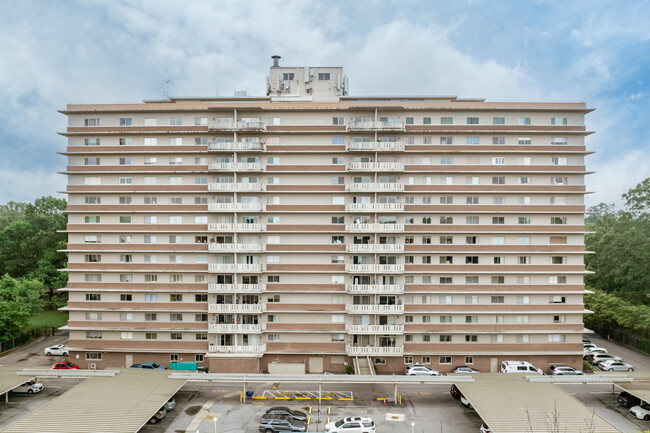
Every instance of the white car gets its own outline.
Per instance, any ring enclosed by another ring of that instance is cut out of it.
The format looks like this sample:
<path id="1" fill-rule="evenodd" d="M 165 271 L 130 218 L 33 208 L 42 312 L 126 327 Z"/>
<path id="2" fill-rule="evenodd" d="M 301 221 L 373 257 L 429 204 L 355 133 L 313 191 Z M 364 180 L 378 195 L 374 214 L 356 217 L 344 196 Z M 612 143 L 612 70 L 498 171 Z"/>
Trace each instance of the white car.
<path id="1" fill-rule="evenodd" d="M 466 407 L 470 409 L 474 409 L 469 401 L 465 396 L 461 395 L 460 400 L 461 403 Z"/>
<path id="2" fill-rule="evenodd" d="M 48 356 L 68 356 L 69 354 L 68 347 L 64 344 L 60 344 L 54 346 L 48 347 L 44 349 L 44 354 Z"/>
<path id="3" fill-rule="evenodd" d="M 650 404 L 646 403 L 647 402 L 642 402 L 639 406 L 635 406 L 631 408 L 630 407 L 629 413 L 636 418 L 642 420 L 650 420 Z"/>
<path id="4" fill-rule="evenodd" d="M 492 433 L 492 431 L 486 424 L 482 424 L 481 428 L 480 429 L 480 433 Z"/>
<path id="5" fill-rule="evenodd" d="M 412 365 L 407 367 L 405 371 L 405 375 L 414 376 L 419 375 L 434 376 L 438 376 L 440 375 L 439 371 L 432 369 L 426 367 L 422 365 Z"/>
<path id="6" fill-rule="evenodd" d="M 326 424 L 325 431 L 331 433 L 375 433 L 375 425 L 371 418 L 367 417 L 361 417 L 357 416 L 355 417 L 349 417 L 333 422 Z"/>
<path id="7" fill-rule="evenodd" d="M 23 393 L 34 394 L 39 392 L 43 390 L 43 385 L 40 383 L 31 380 L 13 389 L 12 392 L 17 393 Z"/>
<path id="8" fill-rule="evenodd" d="M 585 348 L 584 347 L 583 353 L 583 357 L 594 353 L 601 353 L 606 354 L 608 353 L 607 349 L 599 347 L 593 346 L 595 347 Z"/>

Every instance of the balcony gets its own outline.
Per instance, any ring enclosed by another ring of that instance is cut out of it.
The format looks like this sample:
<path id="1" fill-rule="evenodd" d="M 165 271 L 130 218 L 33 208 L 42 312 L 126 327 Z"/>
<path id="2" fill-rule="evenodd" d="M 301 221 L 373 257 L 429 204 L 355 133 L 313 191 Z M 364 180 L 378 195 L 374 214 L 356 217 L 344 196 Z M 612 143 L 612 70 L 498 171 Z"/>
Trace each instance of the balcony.
<path id="1" fill-rule="evenodd" d="M 359 304 L 347 304 L 346 307 L 347 312 L 351 314 L 404 314 L 404 306 L 400 304 L 400 305 L 393 304 L 389 305 L 360 304 Z"/>
<path id="2" fill-rule="evenodd" d="M 208 150 L 219 151 L 260 151 L 264 148 L 262 142 L 210 142 L 208 145 Z"/>
<path id="3" fill-rule="evenodd" d="M 347 185 L 347 191 L 354 192 L 404 192 L 404 185 L 400 183 L 353 183 Z"/>
<path id="4" fill-rule="evenodd" d="M 360 224 L 350 224 L 346 225 L 346 231 L 349 232 L 374 233 L 387 233 L 404 232 L 404 224 L 388 224 L 366 223 Z"/>
<path id="5" fill-rule="evenodd" d="M 399 212 L 404 210 L 403 204 L 399 203 L 352 203 L 347 205 L 347 210 L 351 212 Z"/>
<path id="6" fill-rule="evenodd" d="M 347 151 L 404 151 L 404 144 L 401 142 L 352 142 L 347 145 Z"/>
<path id="7" fill-rule="evenodd" d="M 228 273 L 241 272 L 249 272 L 256 273 L 263 272 L 265 268 L 263 264 L 209 264 L 209 272 L 213 272 L 217 273 L 222 272 Z"/>
<path id="8" fill-rule="evenodd" d="M 264 171 L 265 168 L 263 164 L 259 163 L 237 162 L 220 162 L 216 163 L 210 163 L 208 166 L 208 171 L 212 172 L 215 171 L 247 171 L 251 172 L 258 171 Z"/>
<path id="9" fill-rule="evenodd" d="M 347 251 L 353 253 L 360 252 L 377 253 L 390 252 L 394 252 L 399 253 L 404 251 L 404 244 L 347 244 Z"/>
<path id="10" fill-rule="evenodd" d="M 221 131 L 265 131 L 265 125 L 261 122 L 237 122 L 233 120 L 228 121 L 224 121 L 212 122 L 208 125 L 210 130 Z"/>
<path id="11" fill-rule="evenodd" d="M 259 333 L 263 332 L 266 328 L 266 324 L 218 324 L 210 323 L 208 329 L 209 332 L 218 333 Z"/>
<path id="12" fill-rule="evenodd" d="M 208 293 L 260 293 L 264 291 L 264 285 L 260 284 L 226 284 L 208 283 Z"/>
<path id="13" fill-rule="evenodd" d="M 212 304 L 208 304 L 209 309 L 208 310 L 209 313 L 237 314 L 259 314 L 263 312 L 264 308 L 264 304 Z"/>
<path id="14" fill-rule="evenodd" d="M 346 271 L 350 273 L 404 273 L 404 264 L 346 264 Z"/>
<path id="15" fill-rule="evenodd" d="M 265 230 L 265 225 L 255 223 L 251 224 L 247 223 L 212 223 L 208 225 L 208 231 L 211 232 L 260 232 Z"/>
<path id="16" fill-rule="evenodd" d="M 405 122 L 401 122 L 397 121 L 396 122 L 374 121 L 352 121 L 347 124 L 347 131 L 374 131 L 376 130 L 381 131 L 405 131 Z"/>
<path id="17" fill-rule="evenodd" d="M 348 164 L 348 171 L 404 171 L 404 167 L 403 163 L 399 162 L 353 162 Z"/>
<path id="18" fill-rule="evenodd" d="M 404 325 L 360 325 L 346 324 L 346 331 L 351 334 L 404 334 Z"/>
<path id="19" fill-rule="evenodd" d="M 260 212 L 264 210 L 264 205 L 260 203 L 208 203 L 208 211 L 211 212 Z"/>
<path id="20" fill-rule="evenodd" d="M 218 355 L 232 357 L 234 356 L 239 357 L 262 357 L 262 356 L 266 350 L 266 345 L 250 346 L 220 346 L 210 344 L 208 352 L 211 354 L 218 356 Z"/>
<path id="21" fill-rule="evenodd" d="M 230 243 L 222 243 L 224 244 L 216 243 L 209 243 L 209 251 L 212 252 L 260 252 L 264 249 L 264 245 L 260 244 L 256 244 L 244 243 L 240 244 Z"/>
<path id="22" fill-rule="evenodd" d="M 402 356 L 404 351 L 403 346 L 393 347 L 372 347 L 374 346 L 359 347 L 348 345 L 346 348 L 346 352 L 348 356 L 375 356 L 379 357 L 392 356 Z"/>
<path id="23" fill-rule="evenodd" d="M 226 183 L 210 183 L 208 186 L 208 191 L 225 192 L 260 192 L 265 190 L 265 185 L 260 183 L 241 183 L 230 182 Z"/>
<path id="24" fill-rule="evenodd" d="M 387 285 L 359 284 L 347 284 L 346 289 L 347 293 L 354 294 L 404 294 L 404 285 Z"/>

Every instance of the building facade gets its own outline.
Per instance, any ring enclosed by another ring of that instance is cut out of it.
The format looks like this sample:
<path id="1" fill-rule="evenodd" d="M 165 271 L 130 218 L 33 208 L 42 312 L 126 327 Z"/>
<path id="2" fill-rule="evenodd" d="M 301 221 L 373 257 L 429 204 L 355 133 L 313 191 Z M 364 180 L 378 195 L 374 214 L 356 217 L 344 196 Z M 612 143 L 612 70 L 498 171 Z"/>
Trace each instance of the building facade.
<path id="1" fill-rule="evenodd" d="M 470 365 L 482 371 L 495 371 L 502 360 L 527 360 L 542 368 L 559 361 L 580 368 L 582 363 L 584 245 L 585 137 L 584 115 L 590 111 L 583 103 L 510 103 L 448 97 L 349 97 L 347 78 L 339 67 L 295 68 L 276 66 L 267 79 L 267 97 L 179 98 L 135 104 L 67 105 L 67 130 L 69 241 L 68 321 L 70 358 L 84 367 L 119 367 L 141 362 L 195 361 L 214 372 L 303 371 L 308 372 L 343 372 L 346 365 L 374 365 L 379 373 L 400 373 L 406 364 L 418 362 L 444 372 L 456 365 Z"/>

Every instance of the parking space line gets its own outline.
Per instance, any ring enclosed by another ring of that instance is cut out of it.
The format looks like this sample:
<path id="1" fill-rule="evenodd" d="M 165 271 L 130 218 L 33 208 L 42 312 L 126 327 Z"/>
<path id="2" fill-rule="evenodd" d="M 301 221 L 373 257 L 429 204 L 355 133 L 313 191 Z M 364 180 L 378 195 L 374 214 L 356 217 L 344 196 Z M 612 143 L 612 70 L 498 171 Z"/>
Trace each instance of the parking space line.
<path id="1" fill-rule="evenodd" d="M 198 429 L 200 425 L 209 413 L 209 409 L 214 405 L 215 401 L 214 399 L 210 399 L 204 403 L 199 411 L 184 432 L 189 433 L 195 433 Z"/>

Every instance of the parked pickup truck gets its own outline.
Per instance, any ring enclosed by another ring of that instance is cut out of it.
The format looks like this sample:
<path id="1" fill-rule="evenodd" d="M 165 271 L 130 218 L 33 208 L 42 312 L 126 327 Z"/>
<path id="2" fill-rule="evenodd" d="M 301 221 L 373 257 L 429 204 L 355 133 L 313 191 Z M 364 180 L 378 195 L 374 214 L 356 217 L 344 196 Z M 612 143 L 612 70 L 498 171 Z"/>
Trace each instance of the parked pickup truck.
<path id="1" fill-rule="evenodd" d="M 160 365 L 154 362 L 142 362 L 144 363 L 137 364 L 133 364 L 130 368 L 150 369 L 161 370 L 166 370 L 167 368 L 166 366 Z"/>

